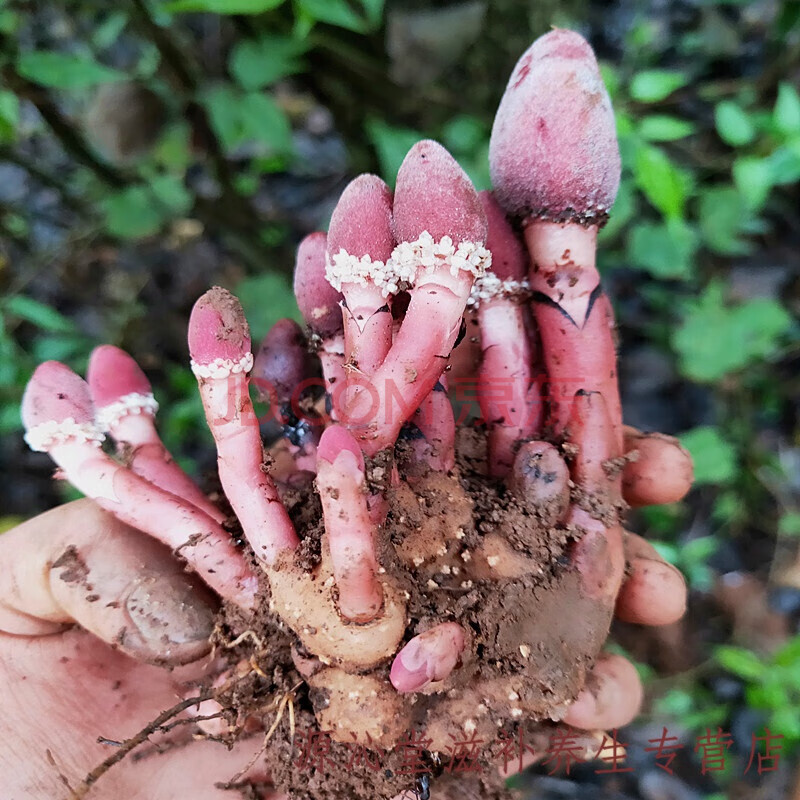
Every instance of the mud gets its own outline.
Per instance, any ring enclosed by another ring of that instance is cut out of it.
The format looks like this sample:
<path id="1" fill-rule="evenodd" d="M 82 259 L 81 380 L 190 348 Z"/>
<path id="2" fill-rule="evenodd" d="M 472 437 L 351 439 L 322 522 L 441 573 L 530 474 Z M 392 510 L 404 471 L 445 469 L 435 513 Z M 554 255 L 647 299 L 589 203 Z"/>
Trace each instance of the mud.
<path id="1" fill-rule="evenodd" d="M 254 716 L 267 731 L 275 721 L 280 698 L 289 696 L 278 724 L 266 745 L 265 759 L 276 786 L 301 800 L 350 797 L 391 798 L 405 791 L 408 797 L 425 797 L 425 774 L 436 787 L 456 787 L 454 797 L 510 797 L 495 769 L 499 731 L 514 735 L 518 725 L 538 726 L 560 718 L 581 688 L 610 628 L 611 609 L 584 595 L 568 549 L 582 532 L 562 526 L 543 528 L 540 515 L 522 505 L 503 483 L 484 476 L 484 433 L 478 429 L 459 433 L 457 477 L 431 473 L 416 476 L 412 484 L 388 487 L 389 512 L 379 538 L 379 561 L 409 595 L 405 641 L 443 621 L 457 621 L 467 632 L 467 644 L 459 666 L 448 679 L 414 694 L 398 697 L 388 682 L 389 662 L 362 676 L 324 666 L 296 645 L 295 638 L 269 609 L 269 590 L 265 585 L 259 610 L 253 618 L 224 607 L 215 637 L 218 653 L 248 675 L 221 699 L 232 728 Z M 312 481 L 281 490 L 302 542 L 295 559 L 307 571 L 318 565 L 323 531 L 319 501 Z M 369 464 L 373 490 L 386 490 L 393 466 L 390 453 Z M 350 719 L 375 721 L 367 744 L 346 728 Z M 475 740 L 474 769 L 464 769 L 458 742 Z M 386 713 L 386 702 L 398 698 L 397 707 Z M 413 770 L 408 763 L 412 749 L 418 762 Z M 596 500 L 594 511 L 611 512 Z M 373 692 L 351 691 L 364 685 Z"/>

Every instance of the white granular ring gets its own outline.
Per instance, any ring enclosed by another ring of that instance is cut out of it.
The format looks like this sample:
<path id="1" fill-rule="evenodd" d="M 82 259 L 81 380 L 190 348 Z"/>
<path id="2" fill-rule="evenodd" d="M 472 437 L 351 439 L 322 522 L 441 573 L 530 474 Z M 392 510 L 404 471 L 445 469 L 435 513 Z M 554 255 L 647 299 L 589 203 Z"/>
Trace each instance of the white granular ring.
<path id="1" fill-rule="evenodd" d="M 190 363 L 191 368 L 196 377 L 204 379 L 224 379 L 233 374 L 248 372 L 252 369 L 254 360 L 251 352 L 247 352 L 237 361 L 230 359 L 217 358 L 210 362 L 202 364 L 197 363 L 192 359 Z"/>
<path id="2" fill-rule="evenodd" d="M 397 245 L 392 254 L 390 261 L 395 271 L 401 274 L 410 274 L 416 277 L 420 270 L 428 272 L 443 265 L 448 266 L 450 272 L 454 277 L 461 271 L 469 272 L 477 278 L 481 277 L 491 265 L 491 253 L 482 243 L 463 241 L 456 246 L 448 235 L 436 242 L 428 231 L 424 231 L 415 242 L 403 242 Z"/>
<path id="3" fill-rule="evenodd" d="M 56 446 L 77 442 L 87 442 L 99 447 L 106 437 L 97 426 L 92 422 L 77 423 L 74 418 L 70 417 L 60 421 L 51 420 L 40 424 L 28 430 L 24 436 L 24 440 L 32 450 L 39 452 L 48 452 Z"/>
<path id="4" fill-rule="evenodd" d="M 370 281 L 379 289 L 384 297 L 397 293 L 400 289 L 400 284 L 412 280 L 414 276 L 414 271 L 401 272 L 391 258 L 386 262 L 371 259 L 368 255 L 358 257 L 350 254 L 342 248 L 332 256 L 326 256 L 326 280 L 338 291 L 342 291 L 343 284 L 350 284 L 367 285 Z"/>
<path id="5" fill-rule="evenodd" d="M 121 419 L 130 414 L 139 415 L 143 413 L 153 417 L 157 413 L 159 405 L 152 394 L 130 393 L 99 409 L 96 414 L 96 422 L 99 428 L 104 431 L 110 431 Z"/>
<path id="6" fill-rule="evenodd" d="M 514 300 L 518 302 L 525 302 L 530 296 L 530 285 L 527 279 L 520 281 L 511 279 L 501 280 L 495 273 L 487 272 L 482 276 L 476 279 L 466 306 L 477 310 L 482 302 L 500 297 Z"/>

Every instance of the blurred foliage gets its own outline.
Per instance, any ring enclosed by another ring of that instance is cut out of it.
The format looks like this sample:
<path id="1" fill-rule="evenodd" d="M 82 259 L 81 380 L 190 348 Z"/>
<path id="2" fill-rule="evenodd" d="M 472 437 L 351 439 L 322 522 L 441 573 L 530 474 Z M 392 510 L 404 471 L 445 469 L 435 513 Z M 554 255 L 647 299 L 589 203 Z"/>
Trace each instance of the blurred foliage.
<path id="1" fill-rule="evenodd" d="M 314 177 L 306 120 L 314 104 L 329 110 L 347 149 L 351 171 L 376 170 L 391 184 L 408 147 L 424 136 L 436 137 L 451 150 L 480 189 L 490 187 L 487 153 L 493 114 L 511 67 L 527 42 L 557 23 L 595 34 L 603 71 L 616 111 L 623 170 L 617 203 L 600 237 L 600 265 L 612 288 L 619 286 L 618 314 L 625 336 L 663 354 L 674 373 L 668 392 L 691 408 L 675 431 L 695 459 L 697 488 L 687 502 L 639 511 L 638 519 L 661 553 L 685 573 L 694 592 L 705 597 L 713 587 L 719 553 L 752 537 L 795 544 L 800 532 L 794 461 L 782 457 L 800 442 L 791 405 L 797 402 L 798 297 L 778 292 L 768 270 L 787 262 L 797 269 L 800 160 L 800 5 L 793 2 L 753 3 L 707 0 L 693 4 L 689 22 L 674 30 L 645 3 L 610 20 L 609 4 L 583 2 L 520 4 L 509 0 L 488 4 L 478 38 L 466 41 L 435 79 L 404 87 L 393 83 L 387 36 L 400 15 L 434 3 L 384 4 L 383 0 L 134 0 L 109 8 L 70 2 L 70 23 L 54 9 L 31 14 L 25 3 L 3 0 L 0 4 L 0 151 L 71 210 L 70 234 L 58 247 L 110 246 L 126 253 L 147 254 L 154 242 L 166 242 L 170 259 L 197 229 L 240 266 L 212 273 L 241 295 L 256 338 L 281 316 L 297 316 L 288 278 L 292 248 L 301 232 L 263 200 L 265 186 L 280 195 L 286 176 Z M 0 201 L 0 234 L 6 243 L 0 257 L 0 432 L 18 435 L 20 394 L 36 362 L 55 357 L 81 371 L 98 336 L 133 350 L 156 313 L 138 294 L 149 288 L 132 277 L 90 325 L 54 292 L 30 289 L 59 258 L 33 249 L 38 213 L 13 197 Z M 748 703 L 793 742 L 800 740 L 797 684 L 799 644 L 796 638 L 772 653 L 738 645 L 709 652 L 709 668 L 729 673 L 744 685 Z M 150 363 L 162 407 L 160 419 L 166 443 L 189 466 L 205 433 L 193 376 L 181 359 L 183 342 L 175 342 Z M 655 707 L 691 728 L 724 723 L 731 710 L 701 682 L 688 680 L 665 694 Z M 100 91 L 132 82 L 150 91 L 148 105 L 120 109 L 118 128 L 109 133 Z M 453 44 L 433 38 L 430 57 Z M 742 288 L 742 273 L 760 276 Z M 769 563 L 754 566 L 766 577 Z"/>

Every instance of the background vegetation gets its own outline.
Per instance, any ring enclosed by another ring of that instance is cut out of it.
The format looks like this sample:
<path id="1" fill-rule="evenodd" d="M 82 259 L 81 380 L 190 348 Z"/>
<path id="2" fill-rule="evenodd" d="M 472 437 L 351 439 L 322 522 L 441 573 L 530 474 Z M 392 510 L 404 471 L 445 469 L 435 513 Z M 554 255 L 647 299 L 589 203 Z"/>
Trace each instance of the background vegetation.
<path id="1" fill-rule="evenodd" d="M 675 627 L 647 633 L 620 626 L 616 643 L 638 660 L 653 697 L 644 719 L 624 732 L 635 774 L 597 777 L 589 767 L 570 777 L 541 775 L 527 782 L 529 797 L 788 797 L 800 734 L 800 444 L 798 436 L 800 265 L 800 3 L 716 0 L 517 2 L 395 2 L 380 0 L 128 0 L 111 6 L 78 0 L 42 5 L 0 1 L 0 414 L 3 529 L 70 494 L 51 482 L 48 461 L 25 450 L 17 411 L 21 392 L 36 362 L 56 357 L 81 370 L 93 345 L 106 341 L 124 346 L 148 369 L 156 388 L 165 440 L 192 470 L 208 469 L 212 453 L 186 359 L 185 324 L 192 301 L 212 282 L 228 286 L 243 299 L 256 338 L 279 317 L 297 314 L 289 287 L 294 247 L 302 235 L 323 226 L 347 178 L 362 170 L 379 171 L 390 183 L 408 146 L 424 135 L 439 138 L 483 189 L 490 187 L 486 159 L 491 121 L 511 67 L 530 41 L 554 24 L 580 29 L 597 49 L 616 108 L 624 170 L 619 199 L 602 237 L 601 265 L 621 323 L 623 390 L 629 423 L 679 435 L 696 459 L 697 487 L 686 502 L 637 513 L 635 523 L 688 578 L 692 591 L 690 616 Z M 774 772 L 743 775 L 753 740 L 766 727 L 783 736 L 783 757 Z M 719 726 L 732 737 L 725 770 L 701 775 L 696 736 Z M 666 725 L 685 745 L 670 776 L 641 750 Z"/>

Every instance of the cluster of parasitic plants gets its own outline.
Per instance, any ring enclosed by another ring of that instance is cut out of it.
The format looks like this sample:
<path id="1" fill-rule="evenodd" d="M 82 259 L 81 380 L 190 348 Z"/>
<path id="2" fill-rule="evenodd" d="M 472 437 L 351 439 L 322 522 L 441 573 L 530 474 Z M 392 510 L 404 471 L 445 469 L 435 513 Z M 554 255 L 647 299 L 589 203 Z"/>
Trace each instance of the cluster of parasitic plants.
<path id="1" fill-rule="evenodd" d="M 458 702 L 448 703 L 448 692 L 464 660 L 475 659 L 474 632 L 454 618 L 414 630 L 403 573 L 434 574 L 469 522 L 471 509 L 456 468 L 456 424 L 447 385 L 472 375 L 488 443 L 487 473 L 540 515 L 544 526 L 570 531 L 572 567 L 595 577 L 594 600 L 613 608 L 625 572 L 620 509 L 630 505 L 674 501 L 688 489 L 686 456 L 667 441 L 622 428 L 612 312 L 595 267 L 596 236 L 616 196 L 620 167 L 612 110 L 590 47 L 575 33 L 557 30 L 538 39 L 517 63 L 495 120 L 490 155 L 494 192 L 477 193 L 454 159 L 434 141 L 421 141 L 410 150 L 399 171 L 394 194 L 379 177 L 362 174 L 346 188 L 333 214 L 328 234 L 313 233 L 300 244 L 295 275 L 295 294 L 324 376 L 328 405 L 315 418 L 328 424 L 290 435 L 280 471 L 268 471 L 249 381 L 267 384 L 274 404 L 289 404 L 309 370 L 306 335 L 290 320 L 277 323 L 254 358 L 248 328 L 237 298 L 216 287 L 197 300 L 188 326 L 191 363 L 218 454 L 219 480 L 262 574 L 234 542 L 222 513 L 178 467 L 158 437 L 154 423 L 156 407 L 147 378 L 129 356 L 111 345 L 97 348 L 91 358 L 86 382 L 57 361 L 41 364 L 27 386 L 22 412 L 30 447 L 49 453 L 67 480 L 114 516 L 168 544 L 227 601 L 252 609 L 266 575 L 271 610 L 296 637 L 295 664 L 312 686 L 327 690 L 328 706 L 317 714 L 321 726 L 348 741 L 351 732 L 390 748 L 408 726 L 411 693 L 442 694 L 436 718 L 450 717 L 460 729 L 479 704 L 509 707 L 515 717 L 535 710 L 524 707 L 524 676 L 481 678 L 478 670 Z M 294 557 L 301 540 L 280 497 L 284 487 L 313 472 L 324 516 L 320 561 L 311 570 Z M 484 539 L 459 566 L 464 582 L 506 584 L 542 569 L 496 533 Z M 421 490 L 438 492 L 450 499 L 449 521 L 393 544 L 386 539 L 387 492 L 412 506 Z M 670 450 L 675 470 L 657 476 L 624 455 L 635 447 Z M 403 469 L 390 457 L 399 436 L 407 446 Z M 427 730 L 436 750 L 451 743 L 442 732 Z M 383 484 L 368 479 L 373 464 L 383 464 Z M 107 433 L 119 447 L 116 455 L 100 446 Z"/>

